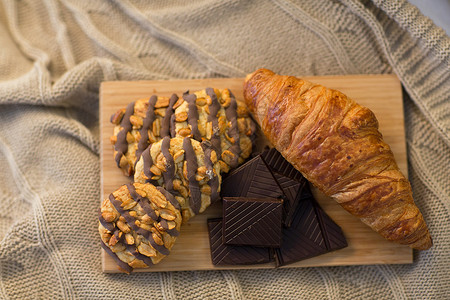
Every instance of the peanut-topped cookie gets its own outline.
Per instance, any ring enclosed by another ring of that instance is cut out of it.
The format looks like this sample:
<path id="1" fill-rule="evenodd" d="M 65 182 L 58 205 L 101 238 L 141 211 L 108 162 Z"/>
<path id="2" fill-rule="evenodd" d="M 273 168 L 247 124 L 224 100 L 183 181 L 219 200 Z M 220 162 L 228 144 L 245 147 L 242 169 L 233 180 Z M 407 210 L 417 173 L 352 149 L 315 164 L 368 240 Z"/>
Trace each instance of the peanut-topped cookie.
<path id="1" fill-rule="evenodd" d="M 210 141 L 205 141 L 201 143 L 189 137 L 179 137 L 171 138 L 167 136 L 163 139 L 150 145 L 142 154 L 136 165 L 136 171 L 134 177 L 135 182 L 145 183 L 150 182 L 164 187 L 168 192 L 173 194 L 181 207 L 183 223 L 193 216 L 204 211 L 211 203 L 219 199 L 220 186 L 221 182 L 220 166 L 216 152 L 211 146 Z"/>
<path id="2" fill-rule="evenodd" d="M 119 168 L 121 168 L 126 176 L 134 175 L 134 166 L 137 159 L 143 151 L 148 145 L 157 141 L 166 136 L 170 135 L 170 122 L 174 105 L 179 99 L 177 95 L 173 94 L 170 98 L 153 96 L 148 99 L 140 99 L 129 104 L 126 109 L 121 109 L 111 116 L 111 123 L 115 124 L 113 136 L 109 139 L 114 146 L 114 158 Z"/>
<path id="3" fill-rule="evenodd" d="M 167 136 L 174 137 L 190 137 L 198 141 L 209 140 L 217 154 L 222 172 L 227 172 L 248 158 L 252 150 L 252 137 L 255 132 L 255 126 L 244 103 L 236 100 L 232 93 L 227 89 L 222 90 L 209 88 L 190 94 L 185 92 L 180 99 L 175 93 L 170 98 L 153 96 L 148 99 L 141 99 L 129 104 L 126 109 L 119 110 L 111 118 L 111 122 L 115 125 L 114 134 L 111 138 L 111 142 L 114 146 L 114 155 L 117 164 L 124 172 L 128 176 L 133 174 L 135 164 L 146 147 L 151 144 Z"/>
<path id="4" fill-rule="evenodd" d="M 255 132 L 255 125 L 249 115 L 246 105 L 242 101 L 237 101 L 232 93 L 227 89 L 222 90 L 210 88 L 206 88 L 205 90 L 197 91 L 192 94 L 185 93 L 183 96 L 184 101 L 180 106 L 175 109 L 175 116 L 181 116 L 175 119 L 175 128 L 173 133 L 177 136 L 190 136 L 199 141 L 206 140 L 210 141 L 214 150 L 219 154 L 219 162 L 221 166 L 221 171 L 226 173 L 231 168 L 235 168 L 251 155 L 252 147 L 252 136 Z"/>
<path id="5" fill-rule="evenodd" d="M 161 187 L 157 187 L 148 183 L 132 183 L 122 186 L 103 201 L 99 213 L 99 231 L 102 241 L 101 245 L 107 253 L 111 255 L 122 270 L 129 273 L 135 268 L 142 268 L 156 264 L 168 255 L 179 233 L 182 219 L 180 212 L 180 205 L 171 194 Z"/>

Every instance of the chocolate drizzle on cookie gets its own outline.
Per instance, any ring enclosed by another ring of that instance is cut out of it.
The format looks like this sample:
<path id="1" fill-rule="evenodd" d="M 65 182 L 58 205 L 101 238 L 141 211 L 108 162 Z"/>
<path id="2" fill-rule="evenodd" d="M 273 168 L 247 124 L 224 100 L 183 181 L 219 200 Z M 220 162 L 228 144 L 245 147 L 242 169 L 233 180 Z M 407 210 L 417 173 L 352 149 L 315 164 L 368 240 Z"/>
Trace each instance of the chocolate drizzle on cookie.
<path id="1" fill-rule="evenodd" d="M 209 106 L 209 113 L 207 118 L 207 122 L 211 122 L 212 124 L 212 133 L 210 141 L 211 141 L 212 146 L 216 152 L 220 154 L 222 152 L 221 148 L 221 144 L 220 131 L 218 121 L 218 117 L 217 115 L 221 107 L 221 106 L 217 98 L 217 96 L 213 88 L 206 88 L 206 93 L 211 99 L 211 103 Z"/>
<path id="2" fill-rule="evenodd" d="M 237 123 L 237 104 L 236 100 L 234 96 L 230 90 L 230 104 L 225 110 L 226 116 L 231 126 L 228 131 L 228 135 L 234 140 L 233 144 L 228 150 L 234 154 L 234 156 L 230 164 L 230 167 L 233 168 L 237 167 L 238 163 L 238 159 L 241 153 L 240 142 L 240 137 L 238 128 Z"/>
<path id="3" fill-rule="evenodd" d="M 138 252 L 136 247 L 135 245 L 131 245 L 125 244 L 126 249 L 130 252 L 133 256 L 142 261 L 148 266 L 154 265 L 153 264 L 153 262 L 151 258 Z"/>
<path id="4" fill-rule="evenodd" d="M 167 136 L 162 140 L 161 147 L 161 151 L 166 160 L 166 166 L 165 164 L 166 172 L 162 172 L 163 177 L 166 190 L 171 193 L 174 193 L 173 185 L 173 181 L 175 174 L 175 167 L 174 160 L 169 150 L 170 148 L 170 140 L 171 140 L 169 136 Z"/>
<path id="5" fill-rule="evenodd" d="M 160 132 L 160 136 L 163 138 L 169 136 L 170 136 L 171 132 L 170 129 L 172 121 L 173 123 L 172 117 L 174 113 L 174 111 L 173 107 L 179 98 L 176 94 L 172 94 L 169 101 L 169 105 L 166 109 L 164 117 L 162 121 Z"/>
<path id="6" fill-rule="evenodd" d="M 217 176 L 214 171 L 213 164 L 211 160 L 211 152 L 215 150 L 212 149 L 211 143 L 206 140 L 201 143 L 201 146 L 204 152 L 205 158 L 205 165 L 207 169 L 206 173 L 209 178 L 208 185 L 210 186 L 211 192 L 211 203 L 213 203 L 220 199 L 220 196 L 218 191 L 219 189 L 219 180 Z"/>
<path id="7" fill-rule="evenodd" d="M 118 167 L 120 167 L 120 161 L 123 155 L 127 152 L 128 148 L 127 136 L 128 132 L 130 132 L 132 128 L 132 125 L 130 121 L 130 118 L 134 111 L 134 106 L 135 102 L 131 102 L 133 103 L 128 104 L 124 115 L 121 121 L 120 125 L 122 128 L 118 134 L 117 135 L 117 140 L 114 146 L 117 153 L 115 157 L 115 161 L 116 161 Z"/>
<path id="8" fill-rule="evenodd" d="M 193 148 L 190 137 L 185 137 L 183 140 L 183 148 L 185 152 L 185 156 L 187 168 L 187 173 L 189 185 L 190 197 L 190 206 L 194 213 L 197 214 L 199 213 L 201 205 L 201 193 L 199 184 L 196 178 L 196 174 L 198 166 L 197 161 L 197 157 Z"/>
<path id="9" fill-rule="evenodd" d="M 100 224 L 112 234 L 110 235 L 114 235 L 116 240 L 118 241 L 122 241 L 123 239 L 123 234 L 121 238 L 120 235 L 120 231 L 114 224 L 114 222 L 107 222 L 103 217 L 101 212 L 101 208 L 99 208 L 98 213 L 98 217 Z M 121 269 L 127 273 L 129 273 L 133 270 L 128 264 L 124 262 L 118 257 L 116 253 L 115 253 L 105 244 L 103 240 L 101 240 L 101 245 L 104 250 L 110 255 Z"/>
<path id="10" fill-rule="evenodd" d="M 188 92 L 183 93 L 183 98 L 187 103 L 188 101 L 188 124 L 190 125 L 191 129 L 192 136 L 195 140 L 200 141 L 201 141 L 201 135 L 198 128 L 198 122 L 199 116 L 197 108 L 196 101 L 197 98 L 195 94 L 188 94 Z"/>
<path id="11" fill-rule="evenodd" d="M 120 215 L 124 217 L 128 225 L 137 233 L 143 236 L 147 239 L 154 249 L 160 252 L 160 253 L 164 255 L 168 255 L 170 253 L 168 249 L 162 245 L 158 245 L 154 240 L 152 236 L 152 232 L 144 229 L 136 225 L 135 220 L 136 222 L 136 219 L 130 215 L 128 211 L 124 210 L 121 206 L 122 201 L 116 200 L 116 199 L 113 194 L 110 194 L 109 199 L 110 201 L 119 213 Z"/>
<path id="12" fill-rule="evenodd" d="M 114 223 L 112 222 L 107 222 L 103 217 L 101 212 L 101 208 L 99 208 L 98 213 L 98 218 L 103 227 L 109 231 L 112 232 L 116 229 Z"/>
<path id="13" fill-rule="evenodd" d="M 175 114 L 172 114 L 171 118 L 170 119 L 170 135 L 171 137 L 175 137 L 176 135 L 176 124 L 175 126 L 176 119 Z"/>
<path id="14" fill-rule="evenodd" d="M 133 269 L 132 267 L 131 267 L 126 263 L 121 260 L 120 259 L 117 255 L 117 254 L 112 251 L 103 241 L 101 241 L 101 245 L 104 250 L 111 256 L 119 267 L 120 268 L 127 273 L 131 273 Z"/>
<path id="15" fill-rule="evenodd" d="M 147 149 L 146 148 L 142 154 L 143 164 L 144 165 L 143 168 L 144 175 L 148 178 L 146 181 L 147 182 L 151 182 L 154 180 L 150 179 L 153 177 L 152 171 L 151 173 L 150 169 L 153 164 L 153 160 L 151 154 L 151 152 L 152 144 L 150 144 Z"/>
<path id="16" fill-rule="evenodd" d="M 181 208 L 180 205 L 176 199 L 174 198 L 173 194 L 167 191 L 167 190 L 160 186 L 156 186 L 157 190 L 162 193 L 171 204 L 178 210 L 182 209 Z"/>
<path id="17" fill-rule="evenodd" d="M 113 233 L 113 235 L 116 241 L 121 242 L 123 242 L 124 238 L 124 234 L 119 230 L 115 230 Z"/>
<path id="18" fill-rule="evenodd" d="M 143 209 L 146 213 L 148 215 L 156 222 L 160 223 L 162 227 L 166 230 L 166 232 L 172 236 L 178 236 L 179 234 L 178 230 L 174 228 L 169 230 L 166 220 L 158 216 L 152 208 L 150 204 L 150 200 L 148 198 L 140 196 L 136 191 L 134 185 L 130 182 L 127 187 L 132 197 Z M 173 196 L 161 187 L 157 186 L 157 190 L 161 192 L 172 205 L 178 210 L 180 209 L 178 203 Z"/>
<path id="19" fill-rule="evenodd" d="M 155 221 L 158 221 L 158 217 L 157 215 L 151 206 L 148 198 L 143 197 L 137 193 L 135 188 L 133 184 L 131 183 L 130 183 L 126 185 L 128 189 L 133 200 L 137 202 L 142 208 L 149 217 Z"/>
<path id="20" fill-rule="evenodd" d="M 149 145 L 149 136 L 148 131 L 152 125 L 155 119 L 155 115 L 154 108 L 157 101 L 157 95 L 152 95 L 148 102 L 148 108 L 146 113 L 146 117 L 144 118 L 142 127 L 139 132 L 141 137 L 139 141 L 138 146 L 136 153 L 136 156 L 137 160 L 138 160 L 142 153 Z"/>

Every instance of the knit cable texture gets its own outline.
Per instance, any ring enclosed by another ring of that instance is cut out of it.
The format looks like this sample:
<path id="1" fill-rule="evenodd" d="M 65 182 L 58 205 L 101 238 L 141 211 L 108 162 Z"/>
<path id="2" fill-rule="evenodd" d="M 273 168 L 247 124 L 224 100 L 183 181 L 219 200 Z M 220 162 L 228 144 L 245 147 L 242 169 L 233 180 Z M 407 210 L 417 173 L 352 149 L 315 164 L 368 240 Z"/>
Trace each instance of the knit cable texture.
<path id="1" fill-rule="evenodd" d="M 0 5 L 0 198 L 0 299 L 143 299 L 444 299 L 450 295 L 450 100 L 450 38 L 407 1 L 353 0 L 331 1 L 324 0 L 198 1 L 175 1 L 3 0 Z M 198 78 L 242 76 L 263 66 L 279 73 L 301 76 L 317 75 L 395 73 L 404 87 L 405 124 L 410 178 L 416 203 L 424 215 L 435 244 L 429 251 L 414 252 L 414 263 L 409 265 L 384 265 L 263 270 L 171 272 L 164 273 L 106 274 L 101 273 L 100 242 L 97 230 L 97 211 L 100 201 L 98 95 L 100 83 L 106 80 L 194 79 Z"/>

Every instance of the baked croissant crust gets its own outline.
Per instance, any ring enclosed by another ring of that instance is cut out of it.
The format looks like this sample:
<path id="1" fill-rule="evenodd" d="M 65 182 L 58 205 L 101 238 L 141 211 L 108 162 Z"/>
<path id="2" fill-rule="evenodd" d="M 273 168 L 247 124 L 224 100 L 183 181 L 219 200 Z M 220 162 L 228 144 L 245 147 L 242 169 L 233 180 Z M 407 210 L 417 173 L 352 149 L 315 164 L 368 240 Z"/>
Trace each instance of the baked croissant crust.
<path id="1" fill-rule="evenodd" d="M 413 200 L 410 183 L 400 171 L 390 148 L 383 140 L 378 128 L 378 122 L 373 112 L 357 103 L 342 93 L 292 76 L 280 76 L 267 69 L 259 69 L 246 77 L 244 85 L 244 97 L 249 108 L 267 138 L 281 154 L 315 186 L 325 194 L 338 202 L 341 206 L 388 240 L 409 246 L 416 249 L 424 250 L 432 247 L 432 241 L 423 217 Z"/>

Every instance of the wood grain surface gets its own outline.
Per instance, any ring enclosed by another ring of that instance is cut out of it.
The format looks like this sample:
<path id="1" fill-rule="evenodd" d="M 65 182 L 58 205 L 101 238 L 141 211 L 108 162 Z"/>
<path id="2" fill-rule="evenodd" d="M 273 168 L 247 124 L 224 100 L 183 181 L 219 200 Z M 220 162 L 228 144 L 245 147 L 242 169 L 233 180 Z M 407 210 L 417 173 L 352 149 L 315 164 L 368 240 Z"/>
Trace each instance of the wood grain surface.
<path id="1" fill-rule="evenodd" d="M 112 114 L 129 103 L 141 98 L 147 98 L 154 94 L 166 96 L 176 93 L 180 95 L 187 90 L 194 91 L 208 87 L 229 88 L 237 99 L 243 100 L 242 90 L 243 78 L 228 78 L 226 79 L 178 80 L 170 81 L 125 81 L 103 82 L 100 91 L 101 174 L 101 200 L 122 185 L 130 181 L 116 166 L 113 156 L 113 149 L 109 139 L 113 131 L 113 127 L 109 120 Z M 306 79 L 341 91 L 359 103 L 371 109 L 376 115 L 385 141 L 390 145 L 401 171 L 407 176 L 407 166 L 401 86 L 399 80 L 393 75 L 351 75 L 344 76 L 304 77 Z M 318 202 L 327 213 L 342 229 L 348 241 L 349 247 L 340 250 L 298 262 L 281 268 L 381 264 L 403 264 L 412 263 L 412 251 L 409 247 L 395 244 L 385 240 L 358 219 L 349 214 L 336 203 L 319 192 L 313 190 Z M 216 203 L 200 215 L 194 217 L 183 227 L 170 255 L 157 265 L 143 269 L 137 269 L 133 272 L 176 271 L 197 270 L 275 268 L 274 263 L 245 266 L 215 266 L 211 263 L 209 243 L 206 222 L 208 218 L 221 217 L 221 203 Z M 112 258 L 101 249 L 102 268 L 104 272 L 111 273 L 119 272 Z"/>

